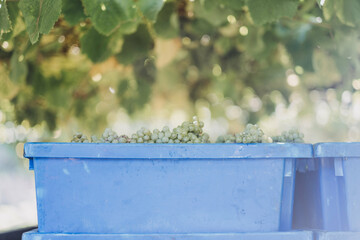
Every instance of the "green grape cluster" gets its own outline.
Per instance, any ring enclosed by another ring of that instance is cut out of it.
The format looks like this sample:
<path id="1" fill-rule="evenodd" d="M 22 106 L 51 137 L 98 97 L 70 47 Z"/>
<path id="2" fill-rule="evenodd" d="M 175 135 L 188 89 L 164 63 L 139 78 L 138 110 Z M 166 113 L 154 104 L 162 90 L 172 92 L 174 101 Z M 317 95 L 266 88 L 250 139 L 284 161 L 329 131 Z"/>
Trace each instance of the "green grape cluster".
<path id="1" fill-rule="evenodd" d="M 91 136 L 91 142 L 94 143 L 209 143 L 209 135 L 203 132 L 204 122 L 199 121 L 197 117 L 193 117 L 193 122 L 184 122 L 180 125 L 171 131 L 169 127 L 165 126 L 162 130 L 156 129 L 152 131 L 148 129 L 143 127 L 135 133 L 129 137 L 126 135 L 122 135 L 118 136 L 116 132 L 115 132 L 109 128 L 106 129 L 99 140 L 96 136 Z M 80 135 L 81 138 L 84 135 Z"/>
<path id="2" fill-rule="evenodd" d="M 175 128 L 174 128 L 172 133 L 171 138 L 174 142 L 175 143 L 209 143 L 209 138 L 210 138 L 208 134 L 203 132 L 204 123 L 198 120 L 198 119 L 195 115 L 192 122 L 185 121 L 180 125 Z"/>
<path id="3" fill-rule="evenodd" d="M 299 132 L 297 129 L 290 129 L 292 130 L 281 132 L 283 133 L 279 136 L 276 136 L 272 137 L 273 141 L 276 142 L 281 142 L 298 143 L 303 143 L 304 141 L 304 134 Z"/>
<path id="4" fill-rule="evenodd" d="M 148 129 L 143 127 L 142 128 L 132 135 L 129 142 L 132 143 L 154 143 L 156 142 L 155 138 L 152 138 L 153 133 Z M 156 132 L 160 131 L 156 129 L 153 131 L 157 130 Z"/>
<path id="5" fill-rule="evenodd" d="M 86 135 L 85 135 L 82 133 L 78 132 L 74 134 L 72 139 L 71 142 L 78 143 L 88 143 L 89 141 Z"/>
<path id="6" fill-rule="evenodd" d="M 103 133 L 100 138 L 94 135 L 91 138 L 91 142 L 94 143 L 126 143 L 130 142 L 130 138 L 128 136 L 124 135 L 122 135 L 118 136 L 116 132 L 109 128 L 107 128 Z"/>
<path id="7" fill-rule="evenodd" d="M 166 126 L 161 129 L 163 130 L 155 129 L 152 131 L 143 127 L 130 136 L 124 135 L 118 135 L 116 132 L 109 128 L 105 129 L 105 130 L 99 139 L 97 136 L 92 136 L 90 140 L 82 133 L 76 133 L 71 141 L 72 142 L 81 143 L 85 142 L 100 143 L 210 143 L 209 135 L 203 131 L 204 123 L 200 121 L 195 115 L 191 121 L 186 121 L 172 130 Z M 300 143 L 304 142 L 304 135 L 295 129 L 289 131 L 285 131 L 279 136 L 271 138 L 264 134 L 263 130 L 257 125 L 247 124 L 243 132 L 232 134 L 228 134 L 218 137 L 216 143 L 264 143 L 281 142 Z"/>
<path id="8" fill-rule="evenodd" d="M 266 136 L 262 130 L 258 125 L 249 124 L 248 123 L 243 132 L 234 134 L 227 134 L 223 136 L 220 136 L 217 140 L 218 143 L 271 143 L 272 141 L 271 137 Z"/>
<path id="9" fill-rule="evenodd" d="M 146 128 L 142 128 L 135 133 L 131 137 L 130 143 L 209 143 L 209 135 L 203 132 L 204 122 L 199 121 L 197 117 L 193 117 L 193 122 L 184 122 L 180 125 L 171 131 L 169 127 L 165 126 L 162 130 L 154 129 L 152 132 Z"/>
<path id="10" fill-rule="evenodd" d="M 106 143 L 119 143 L 118 136 L 116 132 L 109 128 L 106 128 L 103 133 L 101 138 L 100 141 Z"/>
<path id="11" fill-rule="evenodd" d="M 249 124 L 248 123 L 245 129 L 242 133 L 238 134 L 235 134 L 237 144 L 238 143 L 271 143 L 272 141 L 272 139 L 264 134 L 263 130 L 257 125 Z"/>

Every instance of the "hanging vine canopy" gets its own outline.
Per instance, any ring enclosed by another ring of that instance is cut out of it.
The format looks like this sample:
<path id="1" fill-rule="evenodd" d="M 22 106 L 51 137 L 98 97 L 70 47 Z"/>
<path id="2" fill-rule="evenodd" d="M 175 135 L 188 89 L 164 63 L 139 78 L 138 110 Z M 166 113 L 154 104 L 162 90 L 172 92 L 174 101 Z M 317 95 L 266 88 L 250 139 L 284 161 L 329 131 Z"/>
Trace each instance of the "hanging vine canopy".
<path id="1" fill-rule="evenodd" d="M 7 120 L 21 123 L 26 119 L 31 127 L 44 121 L 51 130 L 73 118 L 81 120 L 84 126 L 95 127 L 101 122 L 107 122 L 105 113 L 116 107 L 122 107 L 132 114 L 141 110 L 155 98 L 149 98 L 154 92 L 166 99 L 178 98 L 191 102 L 202 100 L 209 103 L 212 112 L 219 115 L 224 114 L 222 102 L 228 99 L 241 108 L 251 123 L 274 111 L 278 92 L 287 104 L 292 93 L 307 94 L 309 90 L 325 90 L 330 88 L 349 89 L 353 92 L 354 81 L 360 78 L 360 28 L 360 0 L 354 0 L 221 0 L 53 0 L 0 0 L 0 27 L 1 37 L 0 60 L 0 108 Z M 311 111 L 312 103 L 305 100 L 301 112 Z M 101 100 L 112 104 L 103 104 L 94 110 Z"/>

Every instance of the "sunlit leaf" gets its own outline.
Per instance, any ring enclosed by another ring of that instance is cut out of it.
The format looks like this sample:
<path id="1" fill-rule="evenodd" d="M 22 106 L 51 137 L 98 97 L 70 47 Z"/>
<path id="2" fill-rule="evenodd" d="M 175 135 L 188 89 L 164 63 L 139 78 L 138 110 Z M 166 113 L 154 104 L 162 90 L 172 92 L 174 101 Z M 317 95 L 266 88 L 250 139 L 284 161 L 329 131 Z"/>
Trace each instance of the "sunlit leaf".
<path id="1" fill-rule="evenodd" d="M 250 14 L 255 24 L 261 25 L 262 24 L 275 21 L 282 17 L 293 17 L 297 9 L 299 2 L 298 0 L 248 0 L 248 6 Z"/>
<path id="2" fill-rule="evenodd" d="M 11 30 L 11 22 L 9 16 L 7 7 L 6 2 L 2 1 L 0 3 L 0 34 L 8 32 Z"/>
<path id="3" fill-rule="evenodd" d="M 137 30 L 134 34 L 128 35 L 124 37 L 124 41 L 121 52 L 116 56 L 118 61 L 121 63 L 125 64 L 129 64 L 131 63 L 138 58 L 146 56 L 148 54 L 149 50 L 153 48 L 154 44 L 146 25 L 139 25 L 139 26 Z"/>
<path id="4" fill-rule="evenodd" d="M 38 41 L 39 35 L 40 33 L 45 34 L 49 33 L 52 28 L 59 17 L 61 10 L 61 1 L 55 0 L 20 0 L 19 7 L 24 17 L 27 31 L 28 32 L 31 43 L 34 43 Z"/>
<path id="5" fill-rule="evenodd" d="M 89 15 L 96 30 L 100 33 L 107 35 L 111 34 L 113 32 L 123 24 L 127 22 L 136 20 L 136 7 L 134 1 L 130 0 L 116 0 L 112 1 L 106 0 L 82 0 L 87 14 Z"/>
<path id="6" fill-rule="evenodd" d="M 355 27 L 356 26 L 360 24 L 360 1 L 358 0 L 336 0 L 335 3 L 336 14 L 340 21 L 347 25 Z"/>
<path id="7" fill-rule="evenodd" d="M 84 20 L 86 17 L 84 13 L 84 11 L 81 0 L 61 0 L 63 1 L 62 12 L 64 15 L 65 20 L 71 24 L 69 25 L 75 25 Z"/>
<path id="8" fill-rule="evenodd" d="M 170 3 L 166 3 L 158 15 L 156 23 L 154 24 L 154 28 L 158 36 L 164 38 L 173 38 L 177 36 L 178 35 L 179 27 L 179 23 L 175 12 L 176 6 L 173 2 L 168 2 Z"/>
<path id="9" fill-rule="evenodd" d="M 138 7 L 144 16 L 148 19 L 152 21 L 155 21 L 159 12 L 163 5 L 164 1 L 162 0 L 137 0 L 136 3 Z"/>

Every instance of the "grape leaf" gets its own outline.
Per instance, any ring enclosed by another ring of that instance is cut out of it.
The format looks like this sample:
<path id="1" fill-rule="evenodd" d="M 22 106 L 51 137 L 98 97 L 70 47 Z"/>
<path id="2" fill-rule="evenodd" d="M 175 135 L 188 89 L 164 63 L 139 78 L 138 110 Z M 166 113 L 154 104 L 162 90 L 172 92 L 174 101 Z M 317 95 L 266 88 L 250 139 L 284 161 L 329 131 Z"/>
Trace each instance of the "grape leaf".
<path id="1" fill-rule="evenodd" d="M 117 32 L 124 34 L 131 34 L 135 32 L 138 26 L 139 22 L 137 21 L 133 21 L 129 22 L 126 22 L 122 24 L 121 25 L 118 29 Z"/>
<path id="2" fill-rule="evenodd" d="M 334 15 L 335 11 L 335 2 L 332 0 L 326 0 L 324 4 L 322 10 L 323 8 L 323 13 L 324 17 L 326 20 L 330 20 L 333 15 Z"/>
<path id="3" fill-rule="evenodd" d="M 9 16 L 7 7 L 6 2 L 6 1 L 1 0 L 0 3 L 0 34 L 6 33 L 10 31 L 11 29 L 11 22 Z"/>
<path id="4" fill-rule="evenodd" d="M 297 9 L 298 5 L 298 0 L 248 0 L 248 6 L 250 14 L 255 24 L 260 25 L 268 22 L 272 22 L 277 20 L 282 17 L 293 17 Z"/>
<path id="5" fill-rule="evenodd" d="M 147 55 L 149 50 L 153 48 L 154 44 L 153 40 L 150 35 L 146 26 L 147 25 L 139 25 L 139 26 L 137 30 L 134 34 L 128 35 L 124 37 L 124 41 L 121 52 L 116 56 L 117 60 L 121 63 L 125 64 L 129 64 L 133 62 L 135 60 L 141 57 L 143 57 Z"/>
<path id="6" fill-rule="evenodd" d="M 82 4 L 81 0 L 62 0 L 63 2 L 62 12 L 63 12 L 65 20 L 73 26 L 84 20 L 86 17 L 84 13 Z"/>
<path id="7" fill-rule="evenodd" d="M 330 20 L 332 16 L 336 15 L 343 24 L 354 27 L 358 25 L 360 25 L 360 2 L 357 0 L 326 0 L 323 7 L 323 13 L 326 20 Z"/>
<path id="8" fill-rule="evenodd" d="M 227 7 L 235 10 L 239 10 L 242 9 L 242 8 L 245 4 L 245 0 L 223 0 L 221 3 L 225 5 Z"/>
<path id="9" fill-rule="evenodd" d="M 105 60 L 115 53 L 117 53 L 121 48 L 122 41 L 122 37 L 121 33 L 116 32 L 109 36 L 105 36 L 97 32 L 94 27 L 92 28 L 84 34 L 80 40 L 81 44 L 81 48 L 82 52 L 86 54 L 94 63 L 101 62 Z"/>
<path id="10" fill-rule="evenodd" d="M 33 44 L 38 41 L 39 35 L 40 33 L 45 34 L 49 33 L 52 28 L 59 17 L 61 10 L 61 1 L 57 0 L 20 0 L 19 7 L 24 17 L 25 21 L 26 28 L 30 38 L 31 43 Z"/>
<path id="11" fill-rule="evenodd" d="M 336 0 L 335 3 L 336 14 L 338 18 L 339 18 L 341 22 L 347 25 L 355 27 L 360 25 L 360 1 L 358 0 Z"/>
<path id="12" fill-rule="evenodd" d="M 140 10 L 146 18 L 152 21 L 155 21 L 159 12 L 161 9 L 163 5 L 164 0 L 138 0 L 137 3 L 137 5 Z"/>
<path id="13" fill-rule="evenodd" d="M 176 5 L 172 2 L 167 2 L 159 13 L 155 25 L 154 23 L 154 28 L 158 36 L 162 37 L 163 38 L 173 38 L 177 36 L 178 34 L 179 29 L 179 25 L 177 17 L 174 13 Z"/>
<path id="14" fill-rule="evenodd" d="M 16 2 L 7 2 L 7 6 L 9 15 L 10 22 L 11 21 L 12 26 L 13 30 L 16 23 L 17 18 L 19 14 L 19 12 L 18 3 Z"/>
<path id="15" fill-rule="evenodd" d="M 105 35 L 109 35 L 124 23 L 131 21 L 136 21 L 136 8 L 135 3 L 131 0 L 83 0 L 84 7 L 86 12 L 90 17 L 95 28 L 98 32 Z"/>
<path id="16" fill-rule="evenodd" d="M 204 19 L 212 25 L 217 27 L 227 21 L 227 17 L 229 14 L 233 14 L 233 13 L 230 9 L 222 7 L 218 4 L 216 0 L 207 0 L 205 1 L 199 2 L 195 2 L 194 6 L 195 14 L 196 12 L 196 17 Z"/>
<path id="17" fill-rule="evenodd" d="M 19 15 L 18 3 L 16 2 L 7 2 L 7 4 L 9 19 L 10 21 L 12 26 L 11 31 L 9 31 L 1 36 L 1 39 L 6 41 L 11 39 L 14 35 L 18 34 L 18 29 L 17 25 L 18 23 L 17 19 Z M 0 28 L 1 29 L 1 26 Z M 0 31 L 1 33 L 1 30 Z"/>

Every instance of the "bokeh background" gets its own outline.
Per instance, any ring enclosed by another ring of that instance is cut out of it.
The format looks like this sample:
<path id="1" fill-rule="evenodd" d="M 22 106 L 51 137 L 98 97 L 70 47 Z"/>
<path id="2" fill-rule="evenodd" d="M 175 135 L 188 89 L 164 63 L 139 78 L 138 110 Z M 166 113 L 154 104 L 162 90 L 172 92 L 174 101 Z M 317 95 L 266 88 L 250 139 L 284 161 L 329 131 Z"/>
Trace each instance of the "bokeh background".
<path id="1" fill-rule="evenodd" d="M 33 141 L 61 142 L 70 140 L 74 132 L 80 131 L 88 135 L 101 134 L 106 127 L 110 127 L 120 134 L 130 134 L 143 126 L 153 129 L 167 125 L 172 128 L 196 114 L 205 124 L 205 129 L 214 141 L 220 134 L 240 132 L 247 123 L 257 123 L 270 137 L 295 127 L 305 134 L 305 142 L 350 141 L 360 141 L 360 2 L 356 0 L 226 0 L 222 1 L 210 0 L 125 0 L 120 5 L 116 1 L 86 0 L 63 0 L 53 4 L 50 11 L 45 13 L 39 7 L 39 1 L 20 0 L 12 1 L 7 0 L 0 9 L 0 232 L 13 228 L 37 224 L 33 174 L 27 170 L 28 163 L 22 156 L 24 142 Z"/>

